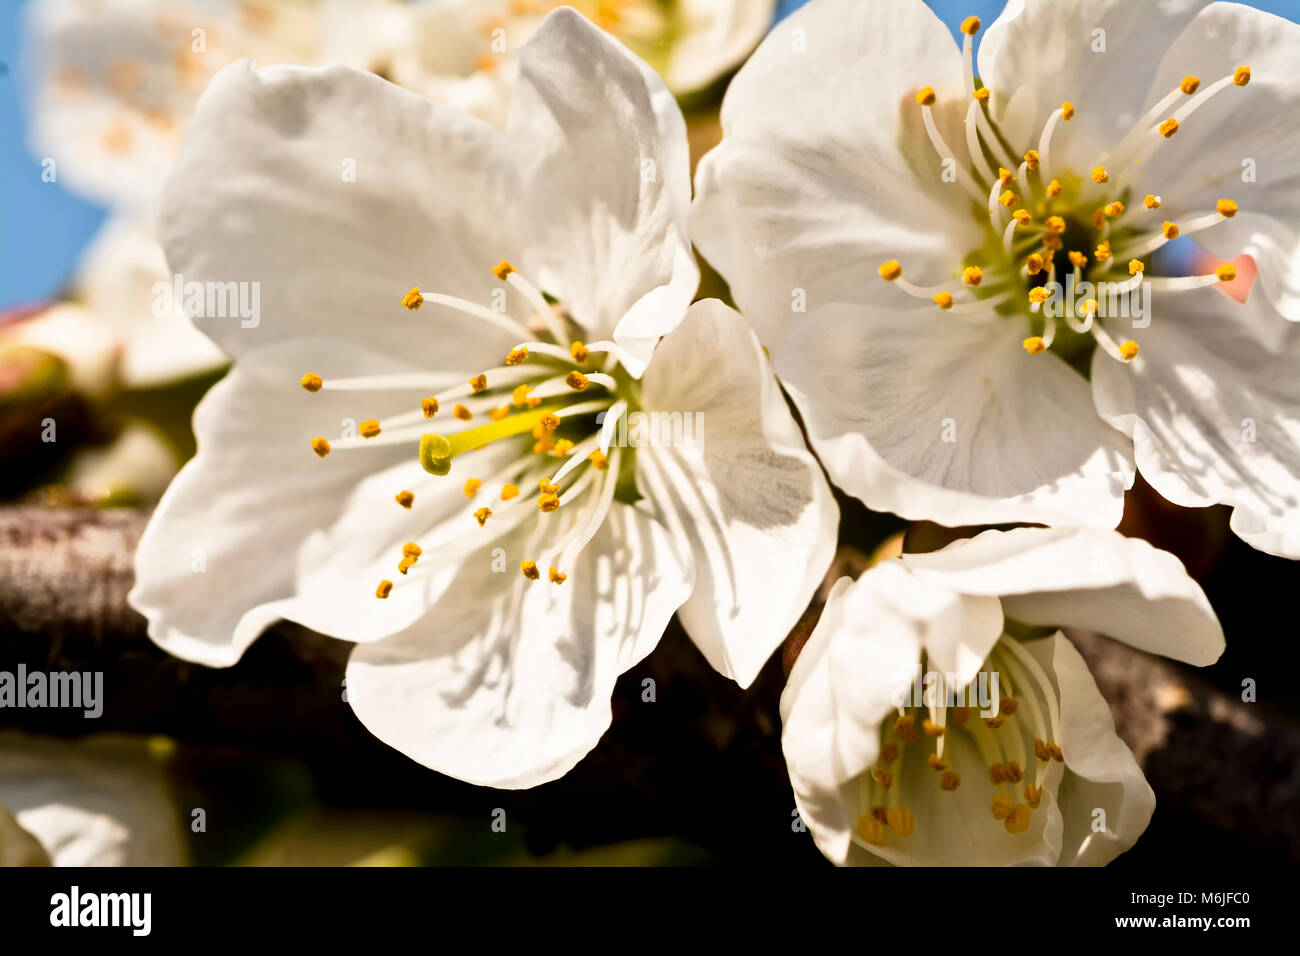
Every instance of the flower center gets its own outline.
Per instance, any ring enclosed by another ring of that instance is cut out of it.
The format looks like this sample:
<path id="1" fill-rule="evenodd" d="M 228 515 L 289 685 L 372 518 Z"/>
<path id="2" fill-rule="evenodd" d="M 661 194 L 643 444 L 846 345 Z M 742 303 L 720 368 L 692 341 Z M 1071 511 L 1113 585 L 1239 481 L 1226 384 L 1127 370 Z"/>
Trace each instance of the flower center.
<path id="1" fill-rule="evenodd" d="M 973 680 L 960 688 L 950 674 L 920 673 L 905 692 L 897 713 L 881 723 L 879 757 L 875 766 L 859 778 L 859 814 L 855 840 L 875 847 L 912 836 L 919 821 L 907 797 L 916 798 L 916 781 L 928 779 L 943 794 L 953 794 L 964 784 L 955 759 L 958 749 L 973 749 L 987 771 L 992 823 L 966 818 L 963 824 L 972 829 L 1000 824 L 1008 835 L 1026 833 L 1045 793 L 1055 793 L 1063 770 L 1064 756 L 1057 742 L 1060 735 L 1059 701 L 1046 673 L 1016 637 L 1005 633 Z M 963 813 L 961 807 L 944 808 L 941 802 L 939 812 Z M 1033 780 L 1026 779 L 1031 766 Z"/>
<path id="2" fill-rule="evenodd" d="M 979 85 L 973 73 L 973 38 L 981 26 L 974 16 L 962 23 L 966 92 L 971 98 L 964 125 L 969 164 L 956 170 L 956 177 L 972 198 L 972 211 L 988 238 L 967 255 L 961 275 L 935 285 L 918 285 L 903 277 L 903 264 L 891 259 L 880 266 L 879 275 L 915 297 L 931 300 L 940 310 L 963 313 L 1014 315 L 1028 320 L 1031 334 L 1021 344 L 1033 356 L 1052 348 L 1082 371 L 1094 345 L 1120 362 L 1130 362 L 1138 355 L 1138 343 L 1130 339 L 1118 343 L 1105 327 L 1105 319 L 1142 317 L 1141 285 L 1150 292 L 1188 290 L 1235 280 L 1235 268 L 1226 262 L 1205 276 L 1147 276 L 1146 257 L 1177 236 L 1197 233 L 1237 214 L 1237 203 L 1224 197 L 1214 209 L 1181 224 L 1156 221 L 1160 195 L 1133 196 L 1129 176 L 1169 141 L 1199 108 L 1226 88 L 1247 86 L 1251 69 L 1245 65 L 1201 90 L 1200 78 L 1188 75 L 1086 172 L 1065 168 L 1053 160 L 1052 139 L 1058 124 L 1074 119 L 1075 107 L 1067 101 L 1051 113 L 1037 142 L 1017 155 L 988 108 L 991 91 Z M 944 163 L 955 155 L 936 125 L 933 114 L 936 92 L 927 86 L 916 95 L 928 137 Z"/>
<path id="3" fill-rule="evenodd" d="M 311 440 L 312 449 L 323 459 L 332 451 L 408 443 L 431 480 L 445 480 L 457 458 L 467 467 L 463 490 L 477 527 L 502 536 L 532 519 L 541 521 L 577 499 L 586 498 L 581 513 L 546 551 L 521 562 L 521 573 L 527 580 L 539 580 L 544 566 L 550 582 L 561 585 L 568 577 L 560 568 L 570 567 L 599 528 L 612 503 L 619 478 L 622 448 L 611 446 L 619 420 L 636 404 L 636 384 L 618 364 L 619 348 L 611 341 L 584 343 L 573 335 L 579 327 L 558 301 L 544 294 L 504 260 L 492 270 L 532 309 L 527 323 L 461 298 L 412 288 L 401 303 L 415 311 L 428 301 L 503 328 L 519 340 L 497 367 L 486 369 L 430 396 L 427 376 L 397 374 L 326 380 L 309 371 L 299 382 L 309 393 L 326 389 L 364 391 L 409 390 L 412 410 L 381 420 L 369 419 L 359 423 L 359 437 L 346 437 L 332 444 L 321 436 Z M 489 474 L 474 473 L 472 459 L 488 446 L 511 448 L 516 452 Z M 424 552 L 416 542 L 408 542 L 396 567 L 406 576 Z M 483 539 L 450 541 L 440 555 L 485 545 Z M 401 489 L 394 494 L 397 505 L 411 509 L 419 489 Z M 384 579 L 375 591 L 378 598 L 388 598 L 394 584 Z M 438 431 L 430 431 L 429 422 L 438 418 Z"/>

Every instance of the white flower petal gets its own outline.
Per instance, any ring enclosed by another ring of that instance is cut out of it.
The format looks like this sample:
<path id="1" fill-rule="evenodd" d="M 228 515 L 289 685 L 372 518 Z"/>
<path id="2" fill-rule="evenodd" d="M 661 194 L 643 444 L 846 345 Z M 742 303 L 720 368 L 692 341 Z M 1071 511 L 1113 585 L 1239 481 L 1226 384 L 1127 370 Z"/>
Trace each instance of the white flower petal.
<path id="1" fill-rule="evenodd" d="M 490 270 L 501 259 L 517 260 L 522 250 L 515 226 L 520 199 L 505 140 L 487 125 L 366 74 L 342 67 L 254 69 L 245 62 L 227 67 L 210 83 L 164 192 L 161 234 L 172 270 L 189 281 L 258 283 L 261 315 L 255 328 L 231 318 L 201 317 L 194 322 L 229 354 L 239 356 L 277 341 L 300 336 L 334 337 L 429 368 L 464 368 L 494 364 L 513 343 L 499 328 L 428 303 L 416 313 L 400 306 L 410 286 L 461 297 L 489 308 L 500 285 Z"/>
<path id="2" fill-rule="evenodd" d="M 776 0 L 679 0 L 680 36 L 672 46 L 669 60 L 663 71 L 668 86 L 679 96 L 702 90 L 743 61 L 766 33 L 776 11 Z"/>
<path id="3" fill-rule="evenodd" d="M 914 94 L 928 84 L 939 93 L 936 118 L 949 144 L 964 142 L 955 121 L 965 114 L 961 59 L 945 26 L 919 0 L 885 3 L 827 0 L 803 7 L 776 26 L 730 84 L 722 109 L 723 141 L 698 164 L 691 232 L 702 254 L 728 281 L 735 301 L 775 356 L 786 324 L 795 320 L 796 296 L 805 295 L 808 310 L 834 301 L 893 302 L 902 293 L 882 286 L 874 271 L 883 260 L 897 259 L 919 283 L 941 282 L 955 275 L 962 252 L 984 241 L 977 223 L 964 213 L 970 198 L 958 183 L 941 181 L 942 163 L 926 136 Z"/>
<path id="4" fill-rule="evenodd" d="M 683 115 L 662 80 L 626 48 L 571 9 L 561 7 L 550 13 L 519 55 L 520 76 L 506 130 L 525 167 L 521 197 L 525 203 L 538 239 L 522 268 L 560 299 L 594 339 L 612 338 L 629 352 L 628 372 L 639 376 L 657 339 L 680 323 L 698 284 L 698 270 L 691 255 L 686 223 L 690 193 L 688 152 Z"/>
<path id="5" fill-rule="evenodd" d="M 504 573 L 497 573 L 487 550 L 465 563 L 462 573 L 430 615 L 399 635 L 354 649 L 347 669 L 348 699 L 361 721 L 380 739 L 426 766 L 469 782 L 505 788 L 527 788 L 562 776 L 590 751 L 611 721 L 610 697 L 616 679 L 654 648 L 674 611 L 691 592 L 690 565 L 679 562 L 667 532 L 635 509 L 617 504 L 562 586 L 524 580 L 519 573 L 520 553 L 507 553 Z"/>
<path id="6" fill-rule="evenodd" d="M 1190 508 L 1224 502 L 1247 512 L 1233 523 L 1247 530 L 1249 540 L 1285 557 L 1300 557 L 1296 544 L 1300 533 L 1300 424 L 1294 412 L 1300 405 L 1300 381 L 1295 374 L 1300 357 L 1300 335 L 1288 334 L 1275 354 L 1264 349 L 1237 314 L 1273 313 L 1265 296 L 1252 295 L 1243 306 L 1219 294 L 1208 292 L 1173 295 L 1141 334 L 1141 353 L 1132 363 L 1120 364 L 1099 351 L 1093 360 L 1092 382 L 1097 411 L 1103 418 L 1133 438 L 1138 467 L 1152 486 L 1170 501 Z"/>
<path id="7" fill-rule="evenodd" d="M 637 449 L 638 486 L 654 510 L 673 513 L 669 525 L 680 527 L 694 553 L 696 590 L 680 611 L 683 625 L 715 668 L 747 687 L 806 608 L 834 554 L 839 511 L 819 466 L 808 451 L 752 332 L 738 313 L 714 299 L 692 305 L 685 322 L 663 340 L 645 377 L 642 404 L 651 416 L 673 416 L 667 422 L 695 422 L 691 434 L 655 436 L 664 444 Z"/>
<path id="8" fill-rule="evenodd" d="M 1064 826 L 1058 865 L 1102 866 L 1131 847 L 1148 825 L 1155 806 L 1155 796 L 1126 744 L 1116 735 L 1112 715 L 1087 666 L 1072 644 L 1059 632 L 1052 638 L 1023 644 L 1055 682 L 1060 698 L 1061 730 L 1060 744 L 1067 769 L 1056 796 Z M 1103 821 L 1096 811 L 1104 811 L 1104 828 L 1096 829 Z"/>
<path id="9" fill-rule="evenodd" d="M 1134 477 L 1126 442 L 1097 419 L 1089 405 L 1087 383 L 1050 352 L 1032 357 L 1019 345 L 1027 325 L 1002 318 L 951 317 L 935 308 L 898 312 L 836 304 L 806 315 L 792 330 L 785 348 L 773 351 L 775 368 L 801 411 L 811 440 L 834 482 L 875 509 L 952 525 L 1025 521 L 1113 527 L 1121 517 L 1123 493 Z"/>
<path id="10" fill-rule="evenodd" d="M 1175 556 L 1117 532 L 1088 529 L 1019 528 L 1003 532 L 991 530 L 953 544 L 938 552 L 903 555 L 902 562 L 920 577 L 966 595 L 1001 596 L 1002 609 L 1008 618 L 1036 626 L 1082 628 L 1097 631 L 1137 648 L 1202 666 L 1214 662 L 1224 650 L 1223 632 L 1204 593 Z"/>

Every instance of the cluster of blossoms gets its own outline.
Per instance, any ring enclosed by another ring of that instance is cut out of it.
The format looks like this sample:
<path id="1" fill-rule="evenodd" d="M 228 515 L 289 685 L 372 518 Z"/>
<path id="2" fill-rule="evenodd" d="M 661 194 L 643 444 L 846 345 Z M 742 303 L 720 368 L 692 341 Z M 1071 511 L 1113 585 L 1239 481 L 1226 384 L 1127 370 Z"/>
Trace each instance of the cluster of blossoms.
<path id="1" fill-rule="evenodd" d="M 1155 800 L 1065 628 L 1082 628 L 1198 666 L 1216 661 L 1225 643 L 1213 609 L 1176 558 L 1113 531 L 1136 472 L 1178 505 L 1232 504 L 1234 531 L 1262 551 L 1300 557 L 1300 343 L 1296 185 L 1282 158 L 1295 136 L 1272 121 L 1297 95 L 1296 26 L 1235 4 L 1014 1 L 984 37 L 975 74 L 976 19 L 962 23 L 962 49 L 921 1 L 814 0 L 769 35 L 732 81 L 722 107 L 723 141 L 699 163 L 692 202 L 684 122 L 668 85 L 630 51 L 571 8 L 548 13 L 519 53 L 504 129 L 351 68 L 228 66 L 208 86 L 163 194 L 161 232 L 171 268 L 199 278 L 261 282 L 264 322 L 204 327 L 236 364 L 195 413 L 200 452 L 170 487 L 139 547 L 134 601 L 164 649 L 207 665 L 231 666 L 270 621 L 284 617 L 353 643 L 347 701 L 374 734 L 423 764 L 465 780 L 500 787 L 528 787 L 565 774 L 608 728 L 614 680 L 650 652 L 674 613 L 713 667 L 746 687 L 811 602 L 835 554 L 838 518 L 831 482 L 875 510 L 952 525 L 1045 524 L 984 532 L 932 553 L 902 555 L 835 585 L 782 695 L 783 743 L 799 810 L 822 851 L 835 862 L 1102 864 L 1133 845 Z M 1258 286 L 1244 303 L 1212 287 L 1237 280 L 1232 263 L 1200 276 L 1157 276 L 1152 253 L 1180 232 L 1258 261 Z M 1049 299 L 1059 276 L 1098 290 L 1115 273 L 1120 296 L 1145 283 L 1158 295 L 1149 323 L 1130 335 L 1097 292 L 1056 314 Z M 644 415 L 704 422 L 692 436 L 628 443 L 622 429 Z M 692 244 L 724 275 L 739 308 L 695 298 L 699 277 Z M 1258 178 L 1242 186 L 1242 144 L 1257 160 Z M 1089 49 L 1094 27 L 1112 39 L 1105 56 Z M 356 181 L 339 182 L 338 158 L 355 160 Z M 205 574 L 189 573 L 194 549 L 205 552 Z"/>

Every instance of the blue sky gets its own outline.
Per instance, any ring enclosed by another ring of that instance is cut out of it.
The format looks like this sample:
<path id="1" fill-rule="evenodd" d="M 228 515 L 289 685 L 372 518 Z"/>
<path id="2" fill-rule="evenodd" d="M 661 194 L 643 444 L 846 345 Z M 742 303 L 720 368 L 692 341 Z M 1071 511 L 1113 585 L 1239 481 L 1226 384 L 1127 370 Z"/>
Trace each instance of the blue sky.
<path id="1" fill-rule="evenodd" d="M 73 268 L 82 249 L 105 219 L 103 210 L 66 192 L 59 184 L 42 182 L 40 162 L 27 152 L 22 89 L 22 23 L 26 5 L 40 0 L 0 0 L 0 308 L 40 300 L 56 293 Z M 955 31 L 965 16 L 975 15 L 990 24 L 1003 5 L 995 0 L 930 0 L 930 5 Z M 1263 0 L 1252 5 L 1300 21 L 1300 0 Z M 801 6 L 805 0 L 781 0 L 777 14 L 784 15 Z"/>

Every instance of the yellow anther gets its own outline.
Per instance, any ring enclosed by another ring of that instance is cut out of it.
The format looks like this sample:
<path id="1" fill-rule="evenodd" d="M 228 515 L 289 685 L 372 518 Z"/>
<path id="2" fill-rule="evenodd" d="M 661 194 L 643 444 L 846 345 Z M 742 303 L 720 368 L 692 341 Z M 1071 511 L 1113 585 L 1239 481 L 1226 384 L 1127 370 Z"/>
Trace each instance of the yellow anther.
<path id="1" fill-rule="evenodd" d="M 1143 198 L 1144 206 L 1148 209 L 1156 209 L 1160 207 L 1161 203 L 1161 198 L 1153 194 L 1148 194 Z"/>
<path id="2" fill-rule="evenodd" d="M 395 501 L 404 508 L 409 509 L 413 506 L 414 494 L 408 490 L 403 490 L 395 495 Z"/>
<path id="3" fill-rule="evenodd" d="M 402 301 L 402 305 L 411 310 L 418 310 L 424 301 L 421 291 L 418 286 L 414 286 L 407 292 Z"/>
<path id="4" fill-rule="evenodd" d="M 380 599 L 386 599 L 392 591 L 393 583 L 391 580 L 383 579 L 376 589 L 375 596 Z"/>
<path id="5" fill-rule="evenodd" d="M 1165 239 L 1172 239 L 1177 238 L 1180 232 L 1179 228 L 1176 223 L 1170 221 L 1166 221 L 1162 224 L 1161 231 Z"/>
<path id="6" fill-rule="evenodd" d="M 1237 273 L 1234 265 L 1230 263 L 1222 263 L 1216 268 L 1215 273 L 1218 279 L 1223 282 L 1232 282 L 1236 277 Z"/>
<path id="7" fill-rule="evenodd" d="M 864 815 L 858 820 L 857 825 L 858 834 L 866 842 L 873 845 L 880 845 L 884 843 L 886 835 L 886 826 L 871 815 Z"/>
<path id="8" fill-rule="evenodd" d="M 360 423 L 358 427 L 360 433 L 363 438 L 368 439 L 378 436 L 381 431 L 379 421 L 373 420 L 365 420 Z"/>
<path id="9" fill-rule="evenodd" d="M 1044 234 L 1042 241 L 1043 245 L 1047 251 L 1052 252 L 1061 250 L 1064 245 L 1059 235 L 1051 234 Z"/>
<path id="10" fill-rule="evenodd" d="M 590 353 L 588 348 L 583 342 L 575 340 L 571 343 L 570 352 L 572 359 L 579 364 L 586 363 Z"/>
<path id="11" fill-rule="evenodd" d="M 314 373 L 309 372 L 303 375 L 300 381 L 301 387 L 309 392 L 316 392 L 320 390 L 323 383 L 321 377 Z"/>
<path id="12" fill-rule="evenodd" d="M 548 412 L 541 417 L 538 422 L 538 427 L 542 433 L 541 435 L 534 431 L 534 437 L 542 437 L 542 434 L 547 434 L 553 433 L 561 424 L 561 420 L 554 414 Z"/>
<path id="13" fill-rule="evenodd" d="M 1034 149 L 1030 149 L 1024 154 L 1023 158 L 1027 166 L 1028 170 L 1032 171 L 1038 169 L 1040 162 L 1040 157 L 1038 151 Z"/>
<path id="14" fill-rule="evenodd" d="M 512 483 L 506 483 L 503 487 L 500 493 L 500 497 L 502 501 L 507 501 L 511 500 L 519 495 L 520 491 L 518 487 Z"/>
<path id="15" fill-rule="evenodd" d="M 915 718 L 909 715 L 902 715 L 897 718 L 894 726 L 894 730 L 901 733 L 912 730 L 915 725 Z"/>
<path id="16" fill-rule="evenodd" d="M 426 419 L 433 419 L 439 408 L 439 403 L 437 397 L 427 397 L 422 399 L 421 403 L 421 407 L 423 415 Z"/>
<path id="17" fill-rule="evenodd" d="M 1078 268 L 1084 268 L 1088 261 L 1087 256 L 1077 251 L 1069 251 L 1068 257 L 1072 265 Z"/>
<path id="18" fill-rule="evenodd" d="M 565 384 L 572 389 L 576 391 L 583 391 L 589 386 L 589 378 L 581 372 L 576 370 L 571 370 L 567 375 L 565 379 Z"/>
<path id="19" fill-rule="evenodd" d="M 999 793 L 993 796 L 991 809 L 994 820 L 1006 820 L 1011 814 L 1015 805 L 1015 801 L 1013 797 L 1009 795 Z"/>
<path id="20" fill-rule="evenodd" d="M 475 394 L 487 390 L 487 379 L 485 374 L 481 373 L 468 380 L 468 383 Z"/>
<path id="21" fill-rule="evenodd" d="M 559 572 L 557 568 L 553 566 L 549 566 L 548 577 L 550 582 L 557 585 L 563 584 L 567 579 L 567 575 Z"/>
<path id="22" fill-rule="evenodd" d="M 1109 260 L 1112 256 L 1112 250 L 1109 241 L 1103 241 L 1094 249 L 1094 257 L 1098 262 Z"/>
<path id="23" fill-rule="evenodd" d="M 488 413 L 489 418 L 494 422 L 498 422 L 502 421 L 509 416 L 510 412 L 509 406 L 502 406 L 491 409 Z"/>
<path id="24" fill-rule="evenodd" d="M 453 409 L 453 416 L 462 421 L 470 421 L 473 416 L 472 412 L 463 404 L 458 403 Z"/>
<path id="25" fill-rule="evenodd" d="M 913 812 L 904 808 L 890 807 L 887 811 L 887 822 L 889 827 L 897 836 L 906 837 L 913 835 L 915 828 L 915 818 Z"/>
<path id="26" fill-rule="evenodd" d="M 1009 189 L 1003 192 L 999 197 L 999 203 L 1004 207 L 1009 208 L 1020 202 L 1020 197 Z"/>
<path id="27" fill-rule="evenodd" d="M 470 478 L 466 480 L 463 488 L 463 492 L 466 496 L 471 498 L 475 496 L 482 485 L 482 481 L 477 478 Z"/>
<path id="28" fill-rule="evenodd" d="M 959 773 L 949 770 L 942 773 L 939 780 L 939 785 L 941 790 L 949 792 L 955 791 L 960 785 L 961 779 Z"/>
<path id="29" fill-rule="evenodd" d="M 555 444 L 554 440 L 549 438 L 542 438 L 533 445 L 532 454 L 537 455 L 543 455 L 553 451 Z"/>
<path id="30" fill-rule="evenodd" d="M 1193 75 L 1187 75 L 1180 83 L 1180 90 L 1187 95 L 1191 95 L 1195 93 L 1199 87 L 1200 83 L 1200 78 Z"/>
<path id="31" fill-rule="evenodd" d="M 525 560 L 521 562 L 521 572 L 524 577 L 530 580 L 537 581 L 540 577 L 540 573 L 535 562 L 530 560 Z"/>
<path id="32" fill-rule="evenodd" d="M 1027 830 L 1031 821 L 1032 811 L 1028 804 L 1020 803 L 1014 806 L 1010 814 L 1004 821 L 1004 827 L 1009 834 L 1020 834 Z"/>
<path id="33" fill-rule="evenodd" d="M 1105 215 L 1111 218 L 1117 218 L 1123 214 L 1125 210 L 1125 206 L 1123 202 L 1115 201 L 1104 206 Z"/>
<path id="34" fill-rule="evenodd" d="M 512 392 L 512 401 L 515 406 L 524 406 L 528 404 L 530 400 L 528 396 L 533 390 L 533 386 L 524 383 L 516 387 Z"/>
<path id="35" fill-rule="evenodd" d="M 1005 782 L 1006 778 L 1006 774 L 1005 765 L 1001 763 L 995 763 L 989 766 L 989 775 L 991 783 L 995 785 Z"/>
<path id="36" fill-rule="evenodd" d="M 418 557 L 422 554 L 422 548 L 417 544 L 413 542 L 408 542 L 403 545 L 403 555 Z"/>
<path id="37" fill-rule="evenodd" d="M 1023 772 L 1018 762 L 1013 760 L 1007 762 L 1004 766 L 1004 773 L 1006 781 L 1013 783 L 1019 783 L 1023 778 Z"/>
<path id="38" fill-rule="evenodd" d="M 528 350 L 526 346 L 520 346 L 511 350 L 505 361 L 506 366 L 516 366 L 522 364 L 528 358 Z"/>
<path id="39" fill-rule="evenodd" d="M 995 730 L 1001 727 L 1004 722 L 1004 718 L 998 717 L 981 718 L 988 728 Z"/>
<path id="40" fill-rule="evenodd" d="M 1063 189 L 1062 185 L 1058 179 L 1052 178 L 1046 188 L 1046 193 L 1048 197 L 1055 198 L 1060 196 Z"/>
<path id="41" fill-rule="evenodd" d="M 1130 361 L 1139 353 L 1139 347 L 1137 343 L 1131 339 L 1119 345 L 1119 352 L 1125 361 Z"/>
<path id="42" fill-rule="evenodd" d="M 978 286 L 981 282 L 983 277 L 982 269 L 977 266 L 971 266 L 964 269 L 962 275 L 962 282 L 967 285 L 974 287 Z"/>
<path id="43" fill-rule="evenodd" d="M 551 513 L 558 509 L 560 505 L 560 500 L 557 494 L 549 493 L 540 495 L 537 500 L 539 509 L 544 513 Z"/>
<path id="44" fill-rule="evenodd" d="M 1046 761 L 1050 759 L 1050 753 L 1048 749 L 1048 745 L 1040 738 L 1035 737 L 1033 743 L 1035 754 L 1039 761 Z"/>
<path id="45" fill-rule="evenodd" d="M 1005 188 L 1014 178 L 1014 173 L 1006 168 L 999 167 L 998 172 L 999 187 Z"/>
<path id="46" fill-rule="evenodd" d="M 991 92 L 986 86 L 972 92 L 972 97 L 979 103 L 984 104 L 988 102 Z"/>
<path id="47" fill-rule="evenodd" d="M 1226 199 L 1219 199 L 1216 203 L 1216 211 L 1222 216 L 1226 218 L 1232 218 L 1238 210 L 1238 206 L 1233 200 Z"/>
<path id="48" fill-rule="evenodd" d="M 496 278 L 503 281 L 512 273 L 516 270 L 507 260 L 502 260 L 494 267 L 492 271 Z"/>
<path id="49" fill-rule="evenodd" d="M 1109 180 L 1108 172 L 1104 166 L 1096 166 L 1091 172 L 1091 179 L 1098 184 L 1106 184 Z"/>
<path id="50" fill-rule="evenodd" d="M 878 270 L 880 277 L 886 281 L 894 281 L 902 275 L 902 266 L 895 260 L 888 260 L 881 265 Z"/>
<path id="51" fill-rule="evenodd" d="M 586 457 L 591 463 L 593 468 L 600 471 L 604 471 L 608 469 L 609 465 L 605 454 L 601 450 L 596 450 Z"/>
<path id="52" fill-rule="evenodd" d="M 944 735 L 944 727 L 932 721 L 927 718 L 922 721 L 922 727 L 923 731 L 927 736 L 934 737 L 938 737 Z"/>
<path id="53" fill-rule="evenodd" d="M 1043 793 L 1042 787 L 1030 782 L 1026 787 L 1024 793 L 1027 802 L 1030 807 L 1035 809 L 1039 807 Z"/>
<path id="54" fill-rule="evenodd" d="M 1064 763 L 1063 753 L 1060 747 L 1054 743 L 1048 743 L 1047 748 L 1053 760 Z"/>
<path id="55" fill-rule="evenodd" d="M 1037 253 L 1031 253 L 1026 260 L 1026 270 L 1028 275 L 1034 276 L 1040 273 L 1044 267 L 1044 261 L 1042 256 Z"/>
<path id="56" fill-rule="evenodd" d="M 1066 224 L 1064 218 L 1058 215 L 1054 215 L 1047 218 L 1044 224 L 1046 231 L 1050 234 L 1060 234 L 1064 232 L 1066 228 Z"/>
<path id="57" fill-rule="evenodd" d="M 1048 348 L 1042 337 L 1037 336 L 1026 337 L 1022 342 L 1023 348 L 1031 355 L 1035 355 L 1043 353 Z"/>
<path id="58" fill-rule="evenodd" d="M 1041 303 L 1046 301 L 1050 298 L 1050 294 L 1046 288 L 1042 287 L 1037 287 L 1029 291 L 1028 296 L 1030 303 Z"/>
<path id="59" fill-rule="evenodd" d="M 1249 66 L 1241 66 L 1236 68 L 1233 75 L 1233 84 L 1239 87 L 1244 87 L 1250 82 L 1251 76 L 1251 71 Z"/>
<path id="60" fill-rule="evenodd" d="M 1032 217 L 1027 210 L 1021 209 L 1017 209 L 1012 213 L 1012 217 L 1017 223 L 1017 224 L 1022 226 L 1026 225 L 1031 221 Z"/>
<path id="61" fill-rule="evenodd" d="M 895 761 L 899 755 L 899 747 L 893 743 L 884 745 L 881 749 L 879 757 L 880 762 L 887 764 Z"/>
<path id="62" fill-rule="evenodd" d="M 940 309 L 945 310 L 952 308 L 953 304 L 953 297 L 948 291 L 942 291 L 933 295 L 933 301 Z"/>
<path id="63" fill-rule="evenodd" d="M 969 718 L 970 711 L 968 707 L 961 706 L 953 708 L 953 720 L 960 725 L 964 725 Z"/>
<path id="64" fill-rule="evenodd" d="M 1015 698 L 1009 697 L 1002 697 L 999 701 L 999 712 L 1009 716 L 1014 715 L 1018 708 L 1018 702 Z"/>
<path id="65" fill-rule="evenodd" d="M 1170 138 L 1178 132 L 1180 125 L 1176 119 L 1170 117 L 1161 123 L 1158 127 L 1158 131 L 1166 138 Z"/>
<path id="66" fill-rule="evenodd" d="M 934 89 L 929 86 L 924 86 L 916 95 L 916 100 L 918 104 L 925 106 L 932 106 L 936 101 L 936 95 Z"/>
<path id="67" fill-rule="evenodd" d="M 1079 307 L 1079 311 L 1084 315 L 1091 315 L 1097 312 L 1099 305 L 1098 300 L 1094 299 L 1086 299 Z"/>
<path id="68" fill-rule="evenodd" d="M 486 507 L 482 507 L 474 511 L 473 516 L 481 527 L 485 525 L 487 518 L 492 515 L 492 511 Z"/>
<path id="69" fill-rule="evenodd" d="M 1130 275 L 1135 275 L 1145 271 L 1145 264 L 1136 258 L 1134 259 L 1130 259 L 1128 265 Z"/>
<path id="70" fill-rule="evenodd" d="M 1091 220 L 1095 229 L 1100 230 L 1106 225 L 1106 215 L 1104 209 L 1099 207 L 1092 212 Z"/>
<path id="71" fill-rule="evenodd" d="M 877 769 L 872 772 L 872 777 L 886 789 L 891 787 L 893 780 L 893 775 L 890 771 L 883 769 Z"/>
<path id="72" fill-rule="evenodd" d="M 311 446 L 313 450 L 319 457 L 323 458 L 330 453 L 330 444 L 324 437 L 316 437 L 311 440 Z"/>
<path id="73" fill-rule="evenodd" d="M 963 20 L 960 28 L 962 33 L 972 37 L 979 31 L 981 24 L 980 19 L 975 16 L 970 16 Z"/>
<path id="74" fill-rule="evenodd" d="M 949 763 L 935 754 L 929 754 L 927 758 L 928 763 L 931 768 L 937 771 L 942 771 L 949 768 Z"/>
<path id="75" fill-rule="evenodd" d="M 398 565 L 398 569 L 401 574 L 406 575 L 411 567 L 416 563 L 417 558 L 410 556 L 402 558 Z"/>
<path id="76" fill-rule="evenodd" d="M 539 479 L 539 489 L 542 494 L 558 494 L 559 490 L 559 486 L 546 478 Z"/>
<path id="77" fill-rule="evenodd" d="M 1068 121 L 1072 119 L 1075 114 L 1075 108 L 1071 102 L 1066 101 L 1062 103 L 1061 112 L 1061 117 L 1063 121 Z"/>
<path id="78" fill-rule="evenodd" d="M 555 442 L 553 451 L 558 456 L 563 456 L 568 454 L 574 448 L 574 443 L 568 439 L 560 439 Z"/>

